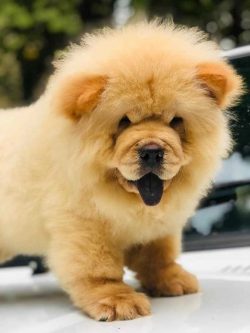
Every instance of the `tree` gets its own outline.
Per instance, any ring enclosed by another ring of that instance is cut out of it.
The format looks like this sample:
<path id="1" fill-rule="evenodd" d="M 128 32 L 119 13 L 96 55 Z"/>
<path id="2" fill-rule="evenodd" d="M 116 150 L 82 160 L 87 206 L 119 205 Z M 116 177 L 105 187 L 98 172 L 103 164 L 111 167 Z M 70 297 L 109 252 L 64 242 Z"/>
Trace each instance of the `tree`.
<path id="1" fill-rule="evenodd" d="M 0 0 L 0 107 L 30 102 L 36 98 L 42 91 L 47 74 L 52 71 L 51 63 L 57 53 L 67 45 L 69 41 L 78 41 L 79 36 L 93 27 L 106 25 L 110 25 L 115 6 L 120 5 L 120 8 L 130 7 L 134 13 L 143 12 L 150 18 L 154 16 L 173 17 L 175 22 L 192 26 L 197 25 L 210 33 L 211 37 L 220 41 L 223 47 L 232 47 L 236 45 L 242 45 L 250 42 L 250 0 L 224 0 L 220 1 L 210 0 L 133 0 L 125 2 L 120 0 Z"/>
<path id="2" fill-rule="evenodd" d="M 41 90 L 41 88 L 45 73 L 52 70 L 50 63 L 58 50 L 64 48 L 69 39 L 74 41 L 91 23 L 95 25 L 97 21 L 107 20 L 112 15 L 114 0 L 97 0 L 99 1 L 84 0 L 1 0 L 0 5 L 0 54 L 1 58 L 0 75 L 0 95 L 2 104 L 9 105 L 11 100 L 12 104 L 19 103 L 21 99 L 26 103 L 33 100 L 37 90 Z M 10 95 L 9 99 L 3 98 Z"/>

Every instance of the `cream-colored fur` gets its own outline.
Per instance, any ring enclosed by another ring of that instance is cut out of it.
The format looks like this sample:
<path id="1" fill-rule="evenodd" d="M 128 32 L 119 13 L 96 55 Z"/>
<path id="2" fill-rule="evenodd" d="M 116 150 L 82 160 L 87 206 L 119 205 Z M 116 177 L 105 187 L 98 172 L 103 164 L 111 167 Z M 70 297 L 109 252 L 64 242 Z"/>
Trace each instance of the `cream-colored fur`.
<path id="1" fill-rule="evenodd" d="M 105 30 L 85 37 L 81 45 L 72 47 L 56 65 L 56 72 L 52 75 L 45 92 L 37 102 L 30 106 L 0 112 L 0 260 L 4 261 L 18 254 L 43 255 L 74 303 L 92 317 L 101 320 L 130 319 L 149 313 L 149 303 L 145 296 L 137 293 L 122 283 L 122 270 L 125 263 L 137 272 L 142 283 L 152 294 L 175 295 L 198 291 L 197 280 L 174 262 L 180 250 L 182 228 L 207 190 L 222 158 L 226 156 L 231 146 L 230 134 L 226 109 L 233 104 L 241 92 L 241 81 L 232 68 L 220 59 L 219 52 L 214 44 L 205 40 L 203 34 L 195 30 L 152 22 L 139 24 L 118 30 Z M 161 175 L 165 185 L 165 191 L 159 204 L 151 207 L 144 204 L 137 191 L 128 180 L 139 179 L 135 147 L 153 141 L 163 146 L 168 156 L 164 161 L 164 171 Z M 184 119 L 185 135 L 184 140 L 178 131 L 169 126 L 171 119 L 177 115 Z M 132 123 L 128 129 L 117 131 L 119 120 L 126 114 Z"/>

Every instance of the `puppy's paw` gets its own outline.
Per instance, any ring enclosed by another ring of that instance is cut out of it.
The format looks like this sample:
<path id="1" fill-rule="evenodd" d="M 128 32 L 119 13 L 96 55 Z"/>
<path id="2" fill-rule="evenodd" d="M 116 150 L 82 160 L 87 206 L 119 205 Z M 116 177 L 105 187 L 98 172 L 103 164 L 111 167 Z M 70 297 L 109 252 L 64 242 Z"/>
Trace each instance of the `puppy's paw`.
<path id="1" fill-rule="evenodd" d="M 142 282 L 143 286 L 151 296 L 180 296 L 186 294 L 190 294 L 195 293 L 199 291 L 199 284 L 197 278 L 192 274 L 186 271 L 179 265 L 175 263 L 172 263 L 163 268 L 158 271 L 153 275 L 149 278 L 147 277 L 143 278 Z"/>
<path id="2" fill-rule="evenodd" d="M 148 299 L 144 294 L 135 292 L 124 293 L 123 292 L 111 295 L 100 299 L 96 302 L 87 307 L 86 311 L 89 316 L 99 321 L 129 320 L 148 315 L 150 314 L 150 303 Z"/>

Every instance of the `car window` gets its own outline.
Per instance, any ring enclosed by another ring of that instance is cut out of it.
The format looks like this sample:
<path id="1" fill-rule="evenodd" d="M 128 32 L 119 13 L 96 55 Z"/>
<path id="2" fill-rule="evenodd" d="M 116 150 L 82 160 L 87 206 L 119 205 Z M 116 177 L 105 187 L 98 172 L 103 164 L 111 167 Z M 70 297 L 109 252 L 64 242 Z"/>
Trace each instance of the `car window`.
<path id="1" fill-rule="evenodd" d="M 190 220 L 185 234 L 186 246 L 189 249 L 213 248 L 233 246 L 250 245 L 250 89 L 250 56 L 232 60 L 233 65 L 244 78 L 246 88 L 246 92 L 239 105 L 234 108 L 233 113 L 237 115 L 236 119 L 232 123 L 233 136 L 235 141 L 235 146 L 233 151 L 229 158 L 223 162 L 223 166 L 215 178 L 215 188 L 203 202 L 202 206 Z"/>
<path id="2" fill-rule="evenodd" d="M 236 119 L 232 123 L 231 128 L 232 126 L 233 136 L 236 144 L 233 152 L 228 160 L 224 161 L 223 167 L 216 177 L 216 182 L 235 180 L 250 179 L 250 93 L 249 89 L 250 85 L 250 56 L 242 58 L 232 60 L 232 64 L 237 70 L 244 78 L 246 88 L 246 92 L 243 97 L 240 104 L 234 108 L 233 112 L 236 116 Z"/>

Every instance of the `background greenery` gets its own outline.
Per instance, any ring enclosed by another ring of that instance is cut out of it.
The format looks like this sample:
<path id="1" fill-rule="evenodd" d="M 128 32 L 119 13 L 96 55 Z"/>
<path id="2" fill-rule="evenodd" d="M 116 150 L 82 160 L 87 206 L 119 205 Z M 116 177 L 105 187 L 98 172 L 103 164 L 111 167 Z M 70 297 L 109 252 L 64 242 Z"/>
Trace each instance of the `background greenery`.
<path id="1" fill-rule="evenodd" d="M 220 42 L 222 48 L 226 49 L 250 43 L 250 0 L 226 0 L 222 1 L 208 0 L 84 0 L 1 0 L 0 5 L 0 107 L 24 104 L 33 100 L 41 93 L 48 74 L 52 69 L 51 62 L 60 50 L 66 46 L 69 40 L 76 42 L 81 34 L 94 28 L 106 25 L 120 26 L 128 21 L 137 20 L 147 17 L 151 18 L 157 15 L 166 18 L 173 18 L 176 23 L 192 26 L 196 25 L 209 32 L 212 38 Z"/>

